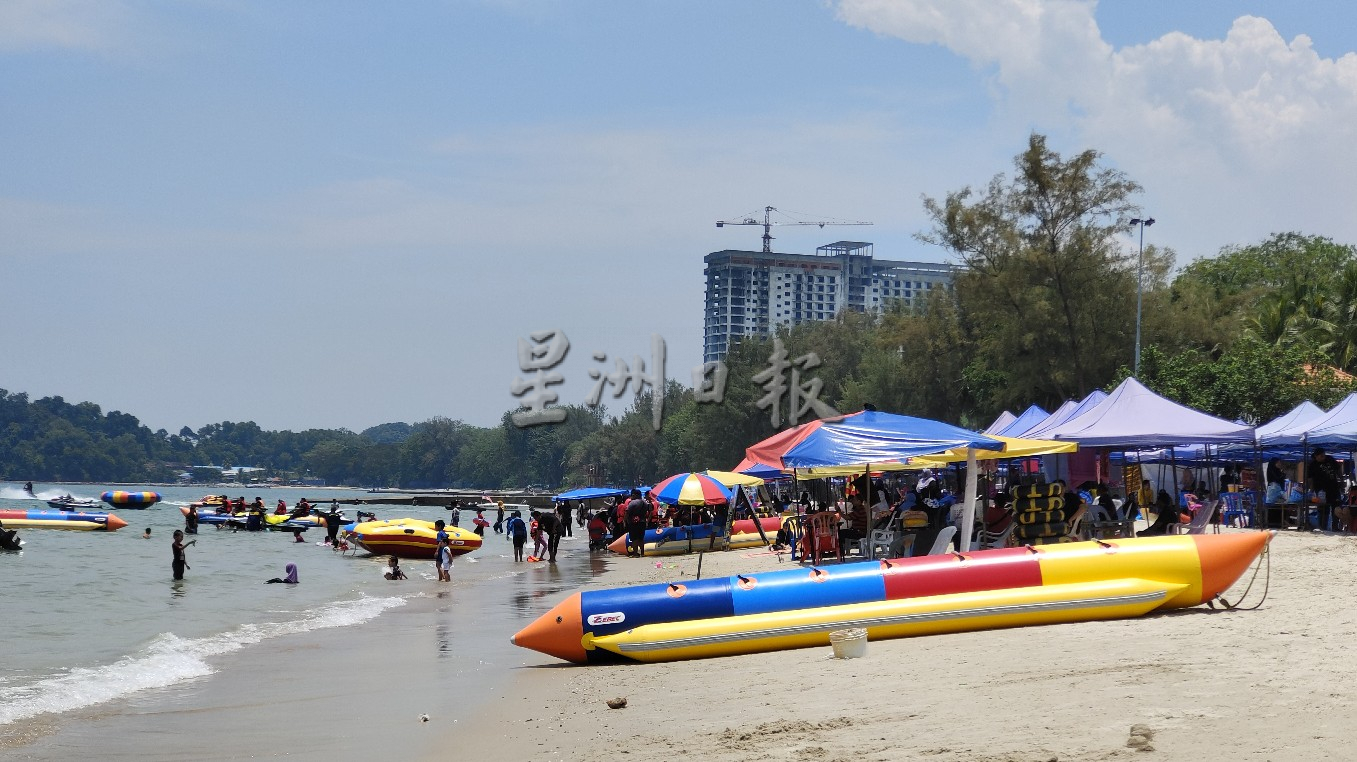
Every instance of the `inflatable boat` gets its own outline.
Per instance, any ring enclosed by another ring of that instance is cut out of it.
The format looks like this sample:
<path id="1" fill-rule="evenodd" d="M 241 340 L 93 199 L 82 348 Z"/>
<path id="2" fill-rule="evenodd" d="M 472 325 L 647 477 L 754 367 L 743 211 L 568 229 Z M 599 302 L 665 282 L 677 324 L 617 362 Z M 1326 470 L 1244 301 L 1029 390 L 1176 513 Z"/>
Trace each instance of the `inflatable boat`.
<path id="1" fill-rule="evenodd" d="M 137 492 L 115 491 L 107 491 L 101 494 L 101 500 L 113 506 L 128 509 L 141 509 L 148 508 L 161 500 L 161 495 L 155 492 L 145 491 Z"/>
<path id="2" fill-rule="evenodd" d="M 114 531 L 128 525 L 125 521 L 111 513 L 99 512 L 83 512 L 59 510 L 24 510 L 0 509 L 0 523 L 9 529 L 22 528 L 45 528 L 92 531 Z"/>
<path id="3" fill-rule="evenodd" d="M 705 551 L 757 547 L 773 543 L 784 518 L 775 516 L 758 519 L 764 531 L 760 535 L 752 518 L 733 521 L 729 542 L 722 542 L 718 527 L 712 524 L 703 524 L 646 530 L 644 552 L 646 556 L 679 555 Z M 627 554 L 627 537 L 624 533 L 607 546 L 609 550 L 619 554 Z"/>
<path id="4" fill-rule="evenodd" d="M 394 555 L 402 558 L 433 559 L 437 548 L 436 530 L 432 521 L 406 518 L 402 519 L 371 521 L 348 524 L 343 529 L 344 535 L 349 542 L 356 544 L 371 553 L 381 555 Z M 482 545 L 482 537 L 467 529 L 447 525 L 444 530 L 448 535 L 453 555 L 461 555 L 474 551 Z"/>
<path id="5" fill-rule="evenodd" d="M 1024 547 L 815 567 L 703 580 L 586 591 L 573 594 L 510 639 L 515 644 L 580 664 L 625 659 L 647 662 L 699 658 L 828 645 L 831 631 L 865 627 L 870 640 L 1033 625 L 1134 617 L 1153 611 L 1190 607 L 1212 600 L 1231 586 L 1263 551 L 1273 533 L 1246 532 L 1215 535 L 1164 536 Z"/>

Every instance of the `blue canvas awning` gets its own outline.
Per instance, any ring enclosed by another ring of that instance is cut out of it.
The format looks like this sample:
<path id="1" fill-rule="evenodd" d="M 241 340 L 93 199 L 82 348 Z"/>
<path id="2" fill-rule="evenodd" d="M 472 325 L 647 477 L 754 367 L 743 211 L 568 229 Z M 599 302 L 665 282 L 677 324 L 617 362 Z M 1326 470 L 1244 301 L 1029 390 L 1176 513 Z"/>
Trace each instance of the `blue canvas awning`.
<path id="1" fill-rule="evenodd" d="M 1357 394 L 1351 394 L 1327 413 L 1308 419 L 1299 419 L 1290 426 L 1259 436 L 1259 442 L 1263 447 L 1352 445 L 1357 443 Z"/>
<path id="2" fill-rule="evenodd" d="M 605 487 L 585 487 L 558 494 L 552 499 L 557 502 L 572 500 L 586 500 L 600 498 L 615 497 L 630 494 L 630 488 Z"/>
<path id="3" fill-rule="evenodd" d="M 789 468 L 808 468 L 892 463 L 912 457 L 937 453 L 956 448 L 1003 450 L 1004 443 L 963 428 L 933 420 L 873 411 L 865 411 L 833 421 L 827 421 L 782 455 L 782 466 Z"/>
<path id="4" fill-rule="evenodd" d="M 1004 436 L 1018 438 L 1022 437 L 1029 429 L 1033 428 L 1048 418 L 1050 414 L 1039 406 L 1033 404 L 1026 410 L 1007 425 L 998 430 L 991 431 L 987 430 L 985 434 L 995 436 Z"/>
<path id="5" fill-rule="evenodd" d="M 1018 435 L 1023 438 L 1048 438 L 1048 432 L 1068 421 L 1081 415 L 1101 403 L 1107 398 L 1107 394 L 1099 390 L 1095 390 L 1080 401 L 1068 400 L 1044 420 Z"/>

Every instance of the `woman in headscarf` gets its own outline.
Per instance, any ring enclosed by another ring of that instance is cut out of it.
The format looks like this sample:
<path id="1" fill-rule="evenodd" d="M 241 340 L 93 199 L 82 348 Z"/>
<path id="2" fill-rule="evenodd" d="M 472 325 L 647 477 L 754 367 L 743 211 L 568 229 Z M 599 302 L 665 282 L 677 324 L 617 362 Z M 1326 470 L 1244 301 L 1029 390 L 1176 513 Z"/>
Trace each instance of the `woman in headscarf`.
<path id="1" fill-rule="evenodd" d="M 286 577 L 282 578 L 273 578 L 267 581 L 268 584 L 278 583 L 287 584 L 295 584 L 299 583 L 297 566 L 292 563 L 288 563 L 285 567 Z"/>

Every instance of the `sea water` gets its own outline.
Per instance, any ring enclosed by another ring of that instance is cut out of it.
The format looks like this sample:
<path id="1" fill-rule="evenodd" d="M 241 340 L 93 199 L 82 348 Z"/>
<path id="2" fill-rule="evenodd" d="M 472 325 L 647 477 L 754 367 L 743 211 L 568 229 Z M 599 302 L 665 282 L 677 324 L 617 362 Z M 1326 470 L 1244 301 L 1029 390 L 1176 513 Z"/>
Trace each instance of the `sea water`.
<path id="1" fill-rule="evenodd" d="M 428 641 L 432 657 L 478 654 L 481 665 L 500 661 L 513 650 L 506 637 L 554 602 L 546 599 L 570 589 L 602 570 L 601 559 L 589 557 L 583 542 L 564 544 L 560 566 L 512 563 L 510 543 L 490 532 L 483 548 L 455 560 L 453 586 L 439 585 L 431 561 L 407 559 L 401 562 L 410 580 L 395 584 L 382 577 L 387 558 L 336 552 L 321 544 L 324 529 L 308 530 L 298 544 L 290 532 L 243 532 L 202 525 L 186 555 L 190 568 L 182 581 L 171 580 L 171 533 L 184 525 L 180 507 L 205 496 L 204 488 L 150 487 L 163 495 L 160 503 L 145 510 L 109 509 L 129 523 L 118 532 L 18 529 L 25 549 L 0 555 L 0 750 L 16 748 L 20 727 L 65 726 L 68 716 L 103 717 L 146 702 L 183 703 L 191 690 L 201 694 L 206 681 L 229 680 L 231 668 L 241 670 L 303 634 L 368 626 L 419 598 L 454 595 L 457 600 L 456 624 L 439 625 Z M 0 508 L 47 509 L 44 500 L 63 494 L 96 498 L 110 486 L 35 486 L 40 499 L 28 498 L 17 483 L 0 483 Z M 302 488 L 244 490 L 247 501 L 258 495 L 271 509 L 280 498 L 291 508 L 303 496 L 324 506 L 330 498 L 361 494 Z M 381 518 L 448 518 L 443 507 L 365 506 Z M 300 585 L 265 584 L 266 579 L 283 576 L 286 563 L 298 564 Z M 495 677 L 487 674 L 476 679 L 458 678 L 471 692 L 458 696 L 462 705 L 475 705 L 475 687 Z M 78 730 L 52 757 L 83 751 Z M 355 506 L 341 506 L 351 519 Z M 474 622 L 462 614 L 475 610 Z"/>

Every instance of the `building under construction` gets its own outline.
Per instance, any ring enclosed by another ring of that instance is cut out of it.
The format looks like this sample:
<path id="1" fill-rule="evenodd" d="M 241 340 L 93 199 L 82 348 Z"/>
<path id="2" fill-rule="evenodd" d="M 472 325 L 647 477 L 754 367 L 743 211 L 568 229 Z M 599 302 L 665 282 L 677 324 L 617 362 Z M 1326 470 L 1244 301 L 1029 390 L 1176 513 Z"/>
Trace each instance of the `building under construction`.
<path id="1" fill-rule="evenodd" d="M 881 309 L 889 300 L 899 300 L 912 306 L 932 289 L 950 287 L 956 267 L 948 264 L 873 259 L 873 243 L 841 241 L 816 248 L 815 255 L 729 250 L 714 252 L 704 257 L 706 279 L 704 361 L 722 360 L 733 343 L 745 336 L 770 336 L 781 326 L 830 319 L 844 309 L 862 312 Z"/>

